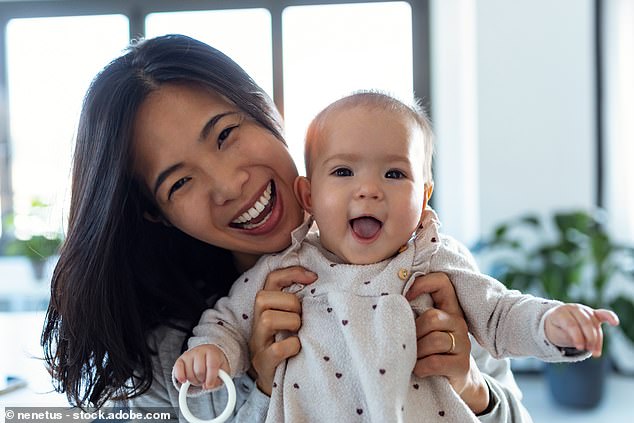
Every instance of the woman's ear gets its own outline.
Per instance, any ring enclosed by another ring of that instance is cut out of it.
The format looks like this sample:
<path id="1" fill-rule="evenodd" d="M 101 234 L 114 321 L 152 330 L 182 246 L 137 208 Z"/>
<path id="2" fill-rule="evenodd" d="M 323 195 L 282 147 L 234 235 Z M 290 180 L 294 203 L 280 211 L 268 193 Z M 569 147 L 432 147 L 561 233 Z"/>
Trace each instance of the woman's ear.
<path id="1" fill-rule="evenodd" d="M 308 212 L 308 213 L 312 213 L 311 188 L 310 180 L 302 176 L 298 176 L 294 182 L 294 192 L 297 200 L 304 210 Z"/>
<path id="2" fill-rule="evenodd" d="M 151 214 L 150 212 L 146 211 L 144 212 L 143 213 L 143 218 L 148 221 L 152 223 L 161 223 L 167 227 L 171 227 L 172 226 L 170 222 L 166 220 L 163 216 L 159 215 Z"/>

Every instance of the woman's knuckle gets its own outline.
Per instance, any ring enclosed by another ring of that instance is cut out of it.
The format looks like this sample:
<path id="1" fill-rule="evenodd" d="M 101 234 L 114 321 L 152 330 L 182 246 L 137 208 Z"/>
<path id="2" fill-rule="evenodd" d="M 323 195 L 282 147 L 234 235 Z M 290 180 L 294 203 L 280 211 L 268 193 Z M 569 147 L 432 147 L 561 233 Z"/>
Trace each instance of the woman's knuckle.
<path id="1" fill-rule="evenodd" d="M 266 300 L 268 296 L 266 291 L 261 290 L 256 293 L 254 305 L 255 304 L 256 307 L 264 308 L 265 304 L 266 304 Z"/>
<path id="2" fill-rule="evenodd" d="M 284 359 L 286 356 L 286 349 L 284 344 L 280 342 L 276 342 L 271 345 L 270 350 L 272 358 L 276 361 Z"/>
<path id="3" fill-rule="evenodd" d="M 268 331 L 272 330 L 274 322 L 274 321 L 271 315 L 268 311 L 264 311 L 261 315 L 259 322 L 260 327 L 265 330 Z"/>
<path id="4" fill-rule="evenodd" d="M 301 318 L 298 314 L 293 314 L 292 317 L 292 322 L 291 327 L 288 328 L 292 331 L 298 331 L 300 328 L 302 323 Z"/>
<path id="5" fill-rule="evenodd" d="M 449 276 L 445 273 L 441 272 L 437 272 L 433 274 L 436 276 L 434 277 L 438 278 L 438 280 L 442 281 L 445 283 L 451 283 Z"/>
<path id="6" fill-rule="evenodd" d="M 429 323 L 433 325 L 437 325 L 441 320 L 442 313 L 439 309 L 432 308 L 424 312 L 425 318 Z"/>
<path id="7" fill-rule="evenodd" d="M 288 338 L 288 352 L 291 356 L 297 354 L 301 348 L 301 344 L 298 337 L 292 337 Z"/>

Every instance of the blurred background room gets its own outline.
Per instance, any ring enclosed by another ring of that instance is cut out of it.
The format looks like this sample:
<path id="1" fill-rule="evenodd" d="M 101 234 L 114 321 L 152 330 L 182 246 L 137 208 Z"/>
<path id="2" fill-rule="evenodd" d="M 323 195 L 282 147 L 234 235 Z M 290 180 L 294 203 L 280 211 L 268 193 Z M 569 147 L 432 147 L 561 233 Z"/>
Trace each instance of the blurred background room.
<path id="1" fill-rule="evenodd" d="M 586 378 L 595 370 L 582 370 L 583 377 L 565 372 L 564 385 L 573 398 L 558 398 L 551 393 L 552 374 L 571 371 L 523 359 L 512 363 L 527 406 L 536 422 L 630 422 L 634 409 L 628 398 L 634 387 L 634 189 L 634 0 L 412 0 L 408 1 L 262 0 L 0 0 L 0 367 L 0 406 L 66 406 L 65 395 L 55 393 L 41 361 L 40 335 L 58 248 L 63 239 L 69 199 L 72 147 L 83 96 L 93 76 L 134 39 L 170 33 L 185 33 L 220 49 L 241 64 L 271 96 L 284 115 L 288 145 L 302 173 L 304 130 L 314 114 L 330 102 L 357 89 L 381 89 L 406 99 L 415 94 L 431 115 L 436 137 L 433 207 L 440 213 L 444 231 L 472 248 L 481 267 L 513 287 L 568 301 L 579 301 L 614 308 L 621 316 L 621 329 L 608 331 L 606 358 L 598 364 L 597 383 Z M 588 402 L 582 402 L 574 386 L 591 386 Z"/>

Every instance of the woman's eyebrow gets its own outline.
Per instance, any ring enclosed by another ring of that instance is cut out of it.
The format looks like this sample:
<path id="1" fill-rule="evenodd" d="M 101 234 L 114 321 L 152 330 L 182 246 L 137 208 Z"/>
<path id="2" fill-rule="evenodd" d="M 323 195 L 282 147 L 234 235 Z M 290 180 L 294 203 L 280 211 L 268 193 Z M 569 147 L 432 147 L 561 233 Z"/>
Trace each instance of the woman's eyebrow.
<path id="1" fill-rule="evenodd" d="M 228 112 L 221 113 L 214 116 L 204 125 L 202 129 L 199 137 L 199 141 L 206 139 L 209 134 L 218 122 L 221 119 L 227 116 L 237 114 L 239 113 L 235 111 L 230 111 Z"/>
<path id="2" fill-rule="evenodd" d="M 173 165 L 172 165 L 166 169 L 161 172 L 157 177 L 154 185 L 153 194 L 155 198 L 157 193 L 157 192 L 160 187 L 161 184 L 174 172 L 183 166 L 183 164 L 181 163 L 177 163 Z"/>

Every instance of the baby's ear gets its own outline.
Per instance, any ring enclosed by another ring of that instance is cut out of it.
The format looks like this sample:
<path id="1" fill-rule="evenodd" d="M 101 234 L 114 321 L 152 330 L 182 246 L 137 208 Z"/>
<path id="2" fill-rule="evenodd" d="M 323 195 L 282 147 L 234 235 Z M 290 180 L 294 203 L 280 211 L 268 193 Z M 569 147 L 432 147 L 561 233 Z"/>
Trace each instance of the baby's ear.
<path id="1" fill-rule="evenodd" d="M 312 214 L 311 188 L 310 180 L 303 176 L 298 176 L 294 182 L 294 192 L 297 200 L 304 210 Z"/>
<path id="2" fill-rule="evenodd" d="M 425 210 L 433 192 L 433 183 L 431 182 L 425 184 L 424 193 L 425 197 L 423 205 L 423 211 Z"/>

